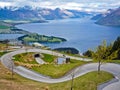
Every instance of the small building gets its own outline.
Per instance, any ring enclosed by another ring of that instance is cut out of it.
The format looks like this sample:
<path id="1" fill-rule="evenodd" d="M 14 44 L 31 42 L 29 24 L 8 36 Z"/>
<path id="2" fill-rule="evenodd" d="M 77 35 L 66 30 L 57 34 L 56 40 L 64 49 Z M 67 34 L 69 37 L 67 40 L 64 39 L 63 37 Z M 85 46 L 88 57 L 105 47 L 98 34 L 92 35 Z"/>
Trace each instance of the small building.
<path id="1" fill-rule="evenodd" d="M 39 43 L 36 42 L 32 44 L 36 47 L 40 47 L 40 48 L 45 46 Z"/>
<path id="2" fill-rule="evenodd" d="M 65 64 L 70 63 L 70 58 L 58 58 L 57 60 L 57 64 Z"/>

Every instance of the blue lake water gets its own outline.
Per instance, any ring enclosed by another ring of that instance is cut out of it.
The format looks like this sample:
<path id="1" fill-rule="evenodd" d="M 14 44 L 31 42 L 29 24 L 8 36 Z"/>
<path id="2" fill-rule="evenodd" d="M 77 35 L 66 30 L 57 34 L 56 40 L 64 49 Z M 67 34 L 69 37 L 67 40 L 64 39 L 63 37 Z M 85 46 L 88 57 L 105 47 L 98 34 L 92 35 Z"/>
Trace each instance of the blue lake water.
<path id="1" fill-rule="evenodd" d="M 23 34 L 0 34 L 0 40 L 11 39 L 16 39 L 21 36 L 23 36 Z"/>
<path id="2" fill-rule="evenodd" d="M 18 28 L 26 30 L 31 32 L 35 32 L 41 34 L 51 36 L 56 36 L 65 38 L 69 41 L 66 42 L 53 44 L 44 44 L 46 45 L 52 47 L 50 48 L 67 47 L 74 47 L 80 51 L 81 52 L 83 52 L 87 50 L 88 49 L 93 49 L 97 46 L 100 45 L 103 40 L 106 40 L 107 42 L 108 43 L 113 42 L 119 35 L 120 37 L 120 27 L 113 27 L 103 26 L 95 24 L 93 23 L 95 22 L 89 19 L 84 18 L 82 19 L 73 19 L 57 20 L 49 21 L 49 23 L 33 23 L 27 24 L 17 25 Z"/>

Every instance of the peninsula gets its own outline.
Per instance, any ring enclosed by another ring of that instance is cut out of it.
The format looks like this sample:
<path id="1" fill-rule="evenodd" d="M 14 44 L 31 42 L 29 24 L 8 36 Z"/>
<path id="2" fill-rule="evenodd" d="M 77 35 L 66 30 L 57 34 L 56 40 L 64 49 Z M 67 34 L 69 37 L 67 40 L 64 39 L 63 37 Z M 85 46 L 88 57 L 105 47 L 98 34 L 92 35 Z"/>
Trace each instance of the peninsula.
<path id="1" fill-rule="evenodd" d="M 50 36 L 40 35 L 36 33 L 31 33 L 31 32 L 16 28 L 15 26 L 16 24 L 15 22 L 11 22 L 7 23 L 9 22 L 0 21 L 0 34 L 23 34 L 23 36 L 19 37 L 18 36 L 18 40 L 20 40 L 24 42 L 29 42 L 27 43 L 32 42 L 37 42 L 52 43 L 58 43 L 62 42 L 67 41 L 66 39 L 58 37 Z M 18 24 L 23 24 L 25 23 L 16 23 Z M 32 22 L 30 23 L 36 23 L 34 22 L 36 21 Z"/>

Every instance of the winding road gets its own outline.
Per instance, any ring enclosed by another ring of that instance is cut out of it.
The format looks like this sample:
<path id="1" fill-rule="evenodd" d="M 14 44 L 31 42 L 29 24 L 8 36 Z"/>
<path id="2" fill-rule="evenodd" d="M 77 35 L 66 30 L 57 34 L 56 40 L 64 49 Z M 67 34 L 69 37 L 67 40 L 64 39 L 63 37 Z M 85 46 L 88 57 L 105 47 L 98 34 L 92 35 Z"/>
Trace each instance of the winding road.
<path id="1" fill-rule="evenodd" d="M 13 71 L 20 75 L 29 79 L 30 79 L 41 82 L 50 83 L 57 83 L 67 81 L 72 79 L 71 75 L 74 73 L 74 78 L 81 76 L 87 73 L 92 71 L 96 71 L 97 69 L 98 64 L 96 63 L 92 63 L 81 66 L 78 67 L 70 72 L 64 76 L 60 78 L 56 79 L 53 79 L 47 76 L 45 76 L 41 74 L 39 74 L 24 67 L 20 66 L 15 66 L 13 60 L 12 62 L 12 58 L 14 55 L 26 52 L 37 52 L 50 54 L 58 56 L 63 57 L 63 54 L 57 53 L 49 50 L 35 49 L 21 49 L 14 51 L 6 54 L 1 57 L 1 61 L 3 65 L 7 68 L 11 70 L 12 68 L 13 67 L 14 67 Z M 98 90 L 120 90 L 120 66 L 119 64 L 107 63 L 106 64 L 102 64 L 101 69 L 101 70 L 106 71 L 112 73 L 115 77 L 114 79 L 108 82 L 98 86 Z M 77 57 L 69 56 L 66 57 L 70 57 L 70 58 L 78 60 L 91 61 L 91 59 L 85 59 Z"/>

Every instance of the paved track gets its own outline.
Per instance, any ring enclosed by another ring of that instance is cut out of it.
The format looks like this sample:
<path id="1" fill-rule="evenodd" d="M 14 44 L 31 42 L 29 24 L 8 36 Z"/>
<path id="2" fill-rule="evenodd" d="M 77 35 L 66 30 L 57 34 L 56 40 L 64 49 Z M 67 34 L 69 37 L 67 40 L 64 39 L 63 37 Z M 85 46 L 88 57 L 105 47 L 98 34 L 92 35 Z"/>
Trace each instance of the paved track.
<path id="1" fill-rule="evenodd" d="M 15 66 L 12 60 L 11 61 L 12 57 L 13 56 L 17 54 L 27 52 L 25 51 L 27 50 L 22 49 L 20 50 L 19 50 L 12 52 L 6 54 L 1 57 L 1 61 L 3 65 L 7 68 L 11 69 L 13 64 L 14 68 L 13 70 L 15 70 L 13 71 L 24 77 L 34 80 L 41 82 L 50 83 L 57 83 L 66 81 L 71 80 L 72 77 L 71 76 L 74 72 L 75 78 L 83 75 L 87 73 L 92 71 L 96 71 L 97 69 L 98 64 L 96 63 L 87 64 L 79 67 L 73 70 L 64 76 L 60 78 L 56 79 L 53 79 L 47 76 L 44 76 L 33 71 L 27 69 L 27 68 L 20 66 Z M 101 67 L 101 70 L 109 72 L 113 74 L 116 78 L 109 82 L 101 85 L 99 87 L 98 85 L 98 90 L 120 90 L 120 65 L 111 63 L 105 63 L 107 64 L 103 64 Z M 62 58 L 63 54 L 58 53 L 47 50 L 35 49 L 30 49 L 28 50 L 27 51 L 28 52 L 40 52 L 42 53 L 53 54 L 57 56 L 61 56 Z M 69 57 L 73 59 L 75 59 L 88 61 L 91 59 L 84 59 L 76 57 L 70 56 L 66 56 Z"/>
<path id="2" fill-rule="evenodd" d="M 35 59 L 38 64 L 45 64 L 45 60 L 44 62 L 40 57 L 36 57 Z"/>

